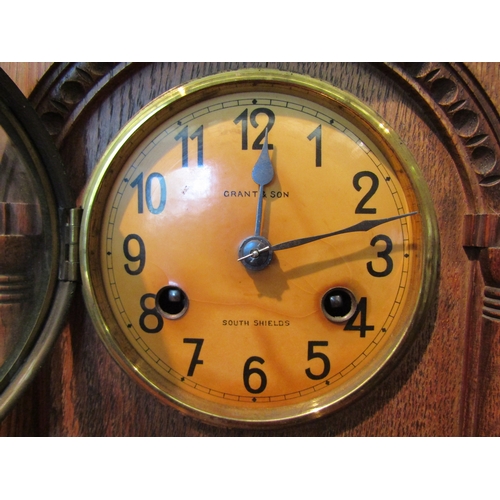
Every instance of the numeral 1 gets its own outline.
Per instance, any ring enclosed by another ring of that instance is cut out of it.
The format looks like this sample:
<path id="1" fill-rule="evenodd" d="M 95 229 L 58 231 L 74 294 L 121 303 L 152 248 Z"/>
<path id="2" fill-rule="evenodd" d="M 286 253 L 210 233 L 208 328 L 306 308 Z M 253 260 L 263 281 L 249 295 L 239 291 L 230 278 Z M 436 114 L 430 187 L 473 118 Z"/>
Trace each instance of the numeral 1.
<path id="1" fill-rule="evenodd" d="M 322 129 L 320 124 L 306 139 L 310 140 L 316 139 L 315 158 L 315 167 L 322 167 Z"/>

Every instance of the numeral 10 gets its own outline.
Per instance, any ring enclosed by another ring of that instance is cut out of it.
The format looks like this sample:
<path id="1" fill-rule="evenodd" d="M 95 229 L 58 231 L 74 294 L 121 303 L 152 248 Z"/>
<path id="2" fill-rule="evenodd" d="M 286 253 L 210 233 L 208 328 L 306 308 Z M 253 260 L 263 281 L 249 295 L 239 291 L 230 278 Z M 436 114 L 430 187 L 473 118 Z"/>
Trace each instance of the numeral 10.
<path id="1" fill-rule="evenodd" d="M 137 188 L 138 200 L 138 213 L 140 214 L 144 212 L 144 198 L 145 198 L 148 211 L 153 214 L 160 214 L 164 209 L 166 204 L 167 192 L 166 183 L 164 177 L 158 173 L 152 173 L 147 177 L 144 190 L 143 173 L 140 173 L 129 185 L 133 188 Z M 159 189 L 159 198 L 156 205 L 154 204 L 153 193 L 155 183 Z"/>

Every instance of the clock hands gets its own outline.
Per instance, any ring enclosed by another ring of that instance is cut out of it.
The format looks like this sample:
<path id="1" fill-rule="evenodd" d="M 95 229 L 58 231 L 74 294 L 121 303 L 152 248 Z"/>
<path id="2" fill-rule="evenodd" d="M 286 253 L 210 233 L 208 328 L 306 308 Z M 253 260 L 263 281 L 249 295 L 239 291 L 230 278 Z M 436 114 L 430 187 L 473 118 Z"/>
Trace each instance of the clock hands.
<path id="1" fill-rule="evenodd" d="M 264 193 L 264 186 L 271 182 L 274 176 L 274 169 L 270 157 L 268 149 L 268 140 L 267 127 L 265 130 L 265 137 L 263 147 L 260 155 L 252 171 L 252 177 L 255 183 L 259 185 L 259 192 L 254 236 L 259 236 L 260 234 L 262 214 L 262 208 Z"/>
<path id="2" fill-rule="evenodd" d="M 253 270 L 259 270 L 263 269 L 269 265 L 271 261 L 273 252 L 296 247 L 322 239 L 329 237 L 352 232 L 364 232 L 380 225 L 395 220 L 414 215 L 418 212 L 413 212 L 375 220 L 365 220 L 343 229 L 332 232 L 314 236 L 295 239 L 273 245 L 264 237 L 260 235 L 261 231 L 262 211 L 264 192 L 264 186 L 270 183 L 274 176 L 274 170 L 269 153 L 268 144 L 268 131 L 266 127 L 263 147 L 260 155 L 252 171 L 252 178 L 259 187 L 259 191 L 254 235 L 244 240 L 240 246 L 238 262 L 241 261 L 246 268 Z"/>
<path id="3" fill-rule="evenodd" d="M 264 193 L 264 186 L 271 182 L 274 176 L 274 169 L 269 155 L 268 146 L 268 131 L 266 127 L 263 147 L 260 155 L 252 171 L 252 177 L 255 183 L 259 185 L 259 193 L 256 217 L 254 236 L 245 239 L 240 246 L 239 251 L 239 261 L 242 261 L 243 265 L 251 270 L 262 270 L 270 264 L 272 257 L 272 252 L 263 252 L 265 248 L 269 249 L 269 241 L 260 235 L 261 230 L 262 208 Z"/>
<path id="4" fill-rule="evenodd" d="M 353 232 L 364 232 L 385 223 L 417 214 L 417 211 L 376 220 L 365 220 L 344 229 L 328 233 L 315 236 L 296 239 L 281 243 L 270 247 L 271 250 L 276 251 L 295 247 L 325 238 L 337 235 Z"/>
<path id="5" fill-rule="evenodd" d="M 291 240 L 274 245 L 269 244 L 265 245 L 261 241 L 252 248 L 248 241 L 253 238 L 247 238 L 240 248 L 241 255 L 243 247 L 249 251 L 244 255 L 240 256 L 238 260 L 244 263 L 248 261 L 256 260 L 264 254 L 268 254 L 272 257 L 272 252 L 292 248 L 325 238 L 342 234 L 353 232 L 364 232 L 388 222 L 417 214 L 417 211 L 412 212 L 386 218 L 373 220 L 365 220 L 343 229 L 332 232 L 319 235 Z M 245 242 L 247 242 L 245 247 Z"/>

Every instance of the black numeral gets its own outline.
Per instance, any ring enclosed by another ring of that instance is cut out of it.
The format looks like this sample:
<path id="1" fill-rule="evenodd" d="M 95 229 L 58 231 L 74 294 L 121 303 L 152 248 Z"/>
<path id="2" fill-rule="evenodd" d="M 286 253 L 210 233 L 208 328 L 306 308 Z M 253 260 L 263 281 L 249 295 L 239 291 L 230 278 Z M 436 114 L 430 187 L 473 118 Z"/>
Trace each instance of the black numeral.
<path id="1" fill-rule="evenodd" d="M 241 123 L 242 127 L 242 150 L 248 150 L 248 109 L 245 109 L 234 121 L 235 124 Z"/>
<path id="2" fill-rule="evenodd" d="M 182 167 L 188 167 L 189 162 L 188 147 L 188 138 L 192 140 L 197 140 L 197 166 L 199 167 L 203 166 L 203 125 L 201 125 L 196 131 L 189 136 L 188 130 L 188 126 L 186 126 L 173 138 L 178 141 L 181 140 L 182 148 Z"/>
<path id="3" fill-rule="evenodd" d="M 306 139 L 310 140 L 316 139 L 315 158 L 315 167 L 322 167 L 322 129 L 320 124 Z"/>
<path id="4" fill-rule="evenodd" d="M 257 356 L 251 356 L 246 362 L 244 366 L 243 375 L 243 379 L 245 387 L 247 391 L 253 394 L 257 394 L 263 392 L 267 385 L 267 378 L 265 374 L 262 369 L 255 367 L 250 367 L 251 364 L 255 362 L 255 363 L 264 364 L 264 360 Z M 253 379 L 254 383 L 256 376 L 259 380 L 259 384 L 258 387 L 252 387 L 250 384 L 250 378 L 253 374 Z"/>
<path id="5" fill-rule="evenodd" d="M 275 122 L 275 115 L 273 111 L 267 108 L 255 108 L 250 115 L 250 122 L 253 128 L 259 128 L 259 124 L 257 121 L 257 116 L 261 114 L 266 115 L 268 119 L 266 124 L 255 140 L 252 145 L 252 150 L 262 150 L 263 146 L 263 142 L 265 135 L 265 131 L 267 128 L 268 135 Z M 245 109 L 234 121 L 235 124 L 241 123 L 242 131 L 242 150 L 248 150 L 248 109 Z M 273 149 L 273 144 L 268 143 L 268 149 Z"/>
<path id="6" fill-rule="evenodd" d="M 123 251 L 126 259 L 134 263 L 138 262 L 138 265 L 136 269 L 132 269 L 129 264 L 125 264 L 124 267 L 127 273 L 131 275 L 136 275 L 140 274 L 143 270 L 146 262 L 146 252 L 144 243 L 142 239 L 139 235 L 135 234 L 130 234 L 124 239 L 123 246 Z M 132 254 L 130 250 L 130 245 L 131 241 L 135 241 L 138 245 L 138 251 L 136 254 Z"/>
<path id="7" fill-rule="evenodd" d="M 374 326 L 370 325 L 367 325 L 367 297 L 362 297 L 359 302 L 355 312 L 353 316 L 349 319 L 344 329 L 346 331 L 359 331 L 362 338 L 366 337 L 366 332 L 374 330 Z M 354 324 L 359 316 L 359 325 Z"/>
<path id="8" fill-rule="evenodd" d="M 319 380 L 325 378 L 329 374 L 330 370 L 330 362 L 328 357 L 324 353 L 320 352 L 315 352 L 315 347 L 324 347 L 328 346 L 328 341 L 308 341 L 308 355 L 307 360 L 316 359 L 314 358 L 320 359 L 323 363 L 323 369 L 321 373 L 317 374 L 312 373 L 310 367 L 305 370 L 306 374 L 310 379 L 315 380 Z"/>
<path id="9" fill-rule="evenodd" d="M 195 348 L 191 362 L 188 371 L 187 375 L 191 377 L 194 373 L 195 369 L 198 364 L 202 365 L 204 361 L 199 359 L 199 358 L 204 339 L 194 338 L 183 338 L 183 342 L 187 344 L 195 344 Z"/>
<path id="10" fill-rule="evenodd" d="M 147 299 L 152 299 L 154 304 L 156 298 L 155 294 L 147 293 L 142 296 L 140 300 L 140 305 L 143 312 L 139 319 L 139 323 L 142 330 L 147 333 L 151 334 L 158 333 L 163 327 L 163 320 L 162 316 L 158 313 L 155 307 L 148 307 L 146 303 Z M 152 327 L 146 324 L 146 319 L 149 317 L 153 317 L 156 325 Z"/>
<path id="11" fill-rule="evenodd" d="M 392 241 L 388 236 L 384 235 L 377 235 L 371 240 L 370 245 L 374 247 L 378 241 L 383 241 L 385 244 L 385 249 L 381 251 L 377 252 L 377 257 L 384 259 L 386 263 L 385 269 L 381 271 L 376 271 L 373 267 L 373 265 L 371 261 L 367 263 L 367 267 L 368 271 L 372 276 L 377 277 L 384 277 L 388 275 L 392 272 L 393 268 L 393 263 L 392 259 L 389 254 L 392 250 L 393 246 Z"/>
<path id="12" fill-rule="evenodd" d="M 129 184 L 132 188 L 137 187 L 138 197 L 138 214 L 143 213 L 144 209 L 144 197 L 146 200 L 146 204 L 149 212 L 153 214 L 159 214 L 164 210 L 167 196 L 167 191 L 165 179 L 160 173 L 153 173 L 148 176 L 146 180 L 145 190 L 144 191 L 143 173 L 141 173 Z M 159 199 L 155 207 L 153 197 L 154 184 L 156 184 L 159 189 Z"/>
<path id="13" fill-rule="evenodd" d="M 354 176 L 353 181 L 354 188 L 359 192 L 362 188 L 360 180 L 365 177 L 371 180 L 371 184 L 367 193 L 361 200 L 355 209 L 355 213 L 360 214 L 376 214 L 376 208 L 366 208 L 365 206 L 367 202 L 371 199 L 378 189 L 379 183 L 378 177 L 373 173 L 369 171 L 361 171 Z"/>

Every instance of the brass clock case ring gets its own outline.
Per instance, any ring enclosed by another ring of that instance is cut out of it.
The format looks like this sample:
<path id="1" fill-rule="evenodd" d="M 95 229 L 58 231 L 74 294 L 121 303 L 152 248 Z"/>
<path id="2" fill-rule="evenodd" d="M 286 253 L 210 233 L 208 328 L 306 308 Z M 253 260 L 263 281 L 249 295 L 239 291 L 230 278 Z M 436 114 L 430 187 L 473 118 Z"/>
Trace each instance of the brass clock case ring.
<path id="1" fill-rule="evenodd" d="M 175 87 L 150 103 L 127 124 L 109 146 L 95 170 L 85 194 L 80 247 L 84 296 L 100 337 L 116 361 L 137 382 L 161 400 L 190 415 L 214 424 L 261 427 L 296 423 L 337 410 L 375 386 L 403 354 L 404 348 L 418 333 L 435 300 L 440 241 L 432 202 L 421 172 L 399 137 L 374 111 L 347 92 L 310 77 L 280 71 L 251 69 L 213 75 Z"/>

